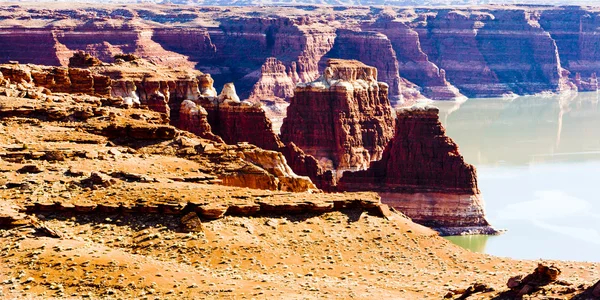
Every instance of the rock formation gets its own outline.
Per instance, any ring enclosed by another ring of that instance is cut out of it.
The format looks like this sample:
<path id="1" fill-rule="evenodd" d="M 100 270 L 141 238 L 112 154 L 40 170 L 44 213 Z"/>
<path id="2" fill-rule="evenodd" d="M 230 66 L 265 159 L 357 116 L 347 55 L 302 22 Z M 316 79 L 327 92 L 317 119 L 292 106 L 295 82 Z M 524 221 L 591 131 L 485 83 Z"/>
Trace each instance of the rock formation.
<path id="1" fill-rule="evenodd" d="M 203 75 L 196 77 L 183 77 L 180 81 L 171 73 L 155 73 L 166 77 L 146 81 L 140 80 L 150 70 L 140 67 L 145 62 L 137 60 L 120 72 L 115 65 L 104 66 L 100 69 L 84 69 L 11 64 L 0 66 L 7 76 L 2 75 L 3 85 L 0 89 L 0 95 L 30 99 L 39 103 L 34 105 L 21 101 L 0 104 L 0 118 L 27 116 L 58 122 L 81 121 L 85 131 L 116 141 L 135 143 L 139 141 L 163 141 L 172 140 L 184 134 L 168 124 L 173 113 L 169 108 L 177 103 L 177 125 L 207 140 L 197 141 L 173 142 L 189 149 L 183 151 L 179 149 L 164 150 L 171 153 L 179 151 L 178 156 L 190 156 L 202 160 L 209 156 L 216 164 L 211 167 L 212 171 L 225 185 L 287 191 L 306 191 L 318 189 L 307 177 L 296 175 L 287 163 L 283 154 L 247 144 L 225 145 L 222 139 L 212 133 L 208 120 L 210 116 L 204 108 L 193 101 L 180 99 L 206 97 L 214 93 L 214 87 L 205 85 L 212 82 L 209 76 Z M 259 106 L 254 108 L 264 127 L 258 127 L 253 123 L 239 123 L 249 111 L 240 107 L 254 107 L 247 102 L 240 102 L 232 85 L 227 85 L 219 96 L 212 98 L 219 104 L 213 114 L 223 113 L 234 116 L 225 121 L 232 123 L 237 140 L 233 144 L 246 140 L 240 135 L 244 129 L 254 130 L 251 136 L 274 151 L 283 146 L 269 126 L 268 120 Z M 114 78 L 108 76 L 110 93 L 112 84 L 126 82 L 136 89 L 139 85 L 140 99 L 147 101 L 153 97 L 171 95 L 163 98 L 165 111 L 153 107 L 154 112 L 140 113 L 133 110 L 127 110 L 128 117 L 121 120 L 114 111 L 112 115 L 107 107 L 132 108 L 120 98 L 113 98 L 109 95 L 98 97 L 94 92 L 94 76 L 103 71 Z M 58 95 L 47 89 L 42 93 L 37 83 L 61 90 Z M 98 118 L 106 118 L 111 122 L 101 125 L 94 122 Z M 31 159 L 31 153 L 21 153 L 20 159 Z M 75 81 L 80 71 L 86 80 Z M 73 105 L 73 96 L 77 93 L 77 105 Z M 71 156 L 88 155 L 70 153 Z M 86 124 L 89 119 L 92 125 Z M 63 93 L 70 90 L 70 94 Z M 163 94 L 162 87 L 166 90 Z"/>
<path id="2" fill-rule="evenodd" d="M 294 95 L 293 94 L 295 86 L 299 79 L 295 69 L 295 63 L 292 68 L 288 68 L 280 61 L 273 57 L 269 57 L 261 68 L 260 73 L 260 77 L 252 89 L 249 100 L 254 102 L 258 102 L 266 100 L 283 101 L 287 100 Z"/>
<path id="3" fill-rule="evenodd" d="M 393 48 L 397 55 L 399 73 L 405 78 L 419 86 L 422 94 L 431 99 L 436 100 L 451 100 L 460 99 L 464 97 L 459 90 L 446 80 L 445 71 L 430 61 L 427 55 L 423 52 L 419 38 L 419 34 L 405 22 L 394 18 L 379 18 L 373 23 L 363 24 L 363 28 L 385 34 L 389 39 Z"/>
<path id="4" fill-rule="evenodd" d="M 338 183 L 338 190 L 351 191 L 367 190 L 378 192 L 382 198 L 382 202 L 398 209 L 417 222 L 440 230 L 443 234 L 454 234 L 462 232 L 470 232 L 491 233 L 495 232 L 486 221 L 483 208 L 483 200 L 477 185 L 476 171 L 474 167 L 466 163 L 458 151 L 458 146 L 446 135 L 438 117 L 439 109 L 432 107 L 413 107 L 397 111 L 395 135 L 384 150 L 381 160 L 372 162 L 368 170 L 345 173 Z"/>
<path id="5" fill-rule="evenodd" d="M 308 154 L 312 155 L 327 169 L 332 169 L 341 171 L 366 169 L 371 161 L 380 159 L 384 148 L 393 135 L 393 118 L 388 97 L 388 85 L 377 81 L 377 69 L 368 66 L 357 61 L 330 59 L 322 77 L 313 82 L 298 85 L 288 108 L 287 116 L 281 128 L 281 134 L 283 142 L 292 142 Z"/>
<path id="6" fill-rule="evenodd" d="M 190 132 L 195 134 L 203 138 L 220 141 L 223 142 L 221 138 L 213 134 L 212 130 L 207 117 L 208 113 L 203 107 L 198 105 L 191 100 L 184 100 L 181 105 L 179 112 L 179 128 Z"/>
<path id="7" fill-rule="evenodd" d="M 84 50 L 106 63 L 115 62 L 115 54 L 132 54 L 162 66 L 195 68 L 213 75 L 217 86 L 233 81 L 242 99 L 277 101 L 289 98 L 295 84 L 314 81 L 325 66 L 326 58 L 345 58 L 358 59 L 379 69 L 380 80 L 390 84 L 389 97 L 393 99 L 401 97 L 418 98 L 418 92 L 429 98 L 441 100 L 480 97 L 557 92 L 574 89 L 593 90 L 594 84 L 572 84 L 578 72 L 584 83 L 592 81 L 592 74 L 600 71 L 600 60 L 596 50 L 598 21 L 597 13 L 589 8 L 528 6 L 501 7 L 477 6 L 468 8 L 428 8 L 416 11 L 410 8 L 370 9 L 366 7 L 324 7 L 279 9 L 266 6 L 263 13 L 240 8 L 221 8 L 207 9 L 159 7 L 154 13 L 137 7 L 124 14 L 114 8 L 97 8 L 75 9 L 69 13 L 56 9 L 30 9 L 10 7 L 0 13 L 0 20 L 12 20 L 15 14 L 20 18 L 0 24 L 1 36 L 0 62 L 14 61 L 67 66 L 73 53 Z M 403 79 L 416 85 L 408 94 L 403 90 Z"/>
<path id="8" fill-rule="evenodd" d="M 540 263 L 534 271 L 526 276 L 520 275 L 512 277 L 508 280 L 507 285 L 511 290 L 513 298 L 521 298 L 526 295 L 531 294 L 535 291 L 539 290 L 542 287 L 556 281 L 561 273 L 560 269 L 554 266 L 547 266 Z"/>
<path id="9" fill-rule="evenodd" d="M 336 33 L 336 39 L 333 47 L 322 60 L 325 65 L 328 58 L 351 59 L 357 60 L 376 68 L 378 72 L 378 80 L 387 83 L 389 87 L 388 91 L 389 95 L 401 95 L 399 68 L 396 54 L 388 37 L 380 33 L 369 31 L 355 31 L 344 29 L 339 29 Z M 323 69 L 327 66 L 323 66 Z"/>
<path id="10" fill-rule="evenodd" d="M 222 138 L 227 144 L 235 144 L 239 142 L 247 142 L 264 149 L 273 150 L 277 150 L 283 146 L 277 135 L 273 132 L 271 122 L 266 116 L 265 112 L 258 104 L 240 100 L 236 92 L 233 84 L 227 83 L 223 88 L 218 97 L 202 97 L 198 98 L 197 103 L 207 111 L 208 117 L 208 121 L 212 128 L 212 132 Z"/>

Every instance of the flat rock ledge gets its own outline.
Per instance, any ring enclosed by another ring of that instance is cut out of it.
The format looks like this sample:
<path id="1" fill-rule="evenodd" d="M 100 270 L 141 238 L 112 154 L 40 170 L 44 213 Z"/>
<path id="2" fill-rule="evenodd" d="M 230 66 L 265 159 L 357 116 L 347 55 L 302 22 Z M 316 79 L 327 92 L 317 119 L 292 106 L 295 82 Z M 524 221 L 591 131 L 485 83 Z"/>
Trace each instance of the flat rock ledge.
<path id="1" fill-rule="evenodd" d="M 174 215 L 185 214 L 193 211 L 197 213 L 200 218 L 207 220 L 213 220 L 228 216 L 242 216 L 246 217 L 255 216 L 292 215 L 310 213 L 318 214 L 349 209 L 359 209 L 381 217 L 389 218 L 394 215 L 403 216 L 394 212 L 390 212 L 389 207 L 381 203 L 379 197 L 362 197 L 352 198 L 340 193 L 339 199 L 323 200 L 314 201 L 298 199 L 285 202 L 274 202 L 267 198 L 259 200 L 240 199 L 239 203 L 224 203 L 193 201 L 183 203 L 173 202 L 158 202 L 118 203 L 85 203 L 64 201 L 60 202 L 38 202 L 25 204 L 23 209 L 27 214 L 48 212 L 56 213 L 92 214 L 97 213 L 132 214 L 167 214 Z"/>

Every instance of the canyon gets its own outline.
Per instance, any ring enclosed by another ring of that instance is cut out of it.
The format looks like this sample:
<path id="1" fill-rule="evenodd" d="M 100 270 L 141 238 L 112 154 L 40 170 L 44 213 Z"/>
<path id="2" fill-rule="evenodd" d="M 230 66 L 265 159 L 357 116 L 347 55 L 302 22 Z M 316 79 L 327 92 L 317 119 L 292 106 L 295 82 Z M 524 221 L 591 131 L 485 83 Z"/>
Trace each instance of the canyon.
<path id="1" fill-rule="evenodd" d="M 214 130 L 208 119 L 212 111 L 201 106 L 205 100 L 234 115 L 245 109 L 257 120 L 259 108 L 238 98 L 229 84 L 218 95 L 208 74 L 192 73 L 178 78 L 179 71 L 153 65 L 135 57 L 123 57 L 113 65 L 102 65 L 87 55 L 77 55 L 71 62 L 90 66 L 84 69 L 13 64 L 1 65 L 0 88 L 0 253 L 0 298 L 32 298 L 159 297 L 164 299 L 206 297 L 264 297 L 367 298 L 380 297 L 417 298 L 421 297 L 463 299 L 472 295 L 486 299 L 522 293 L 537 297 L 597 297 L 599 263 L 548 261 L 538 267 L 538 261 L 515 260 L 474 253 L 458 247 L 385 204 L 376 192 L 316 192 L 308 179 L 293 175 L 281 154 L 285 152 L 301 154 L 302 150 L 290 142 L 279 153 L 244 143 L 226 145 L 219 136 L 209 134 L 205 138 L 170 125 L 173 108 L 179 106 L 177 126 L 187 126 L 201 134 Z M 396 126 L 419 134 L 414 143 L 440 146 L 442 153 L 434 152 L 446 171 L 429 180 L 440 180 L 443 188 L 455 188 L 458 193 L 477 193 L 474 170 L 463 162 L 439 125 L 436 110 L 412 110 L 399 114 Z M 382 155 L 383 166 L 404 165 L 428 177 L 427 170 L 418 169 L 410 157 L 395 162 L 393 152 L 403 145 L 404 131 L 397 130 Z M 318 164 L 311 155 L 296 155 L 290 165 L 303 164 L 306 170 Z M 374 70 L 351 62 L 346 70 Z M 156 80 L 142 81 L 149 67 Z M 404 176 L 399 184 L 418 184 L 407 180 L 421 177 Z M 467 179 L 458 185 L 449 172 Z M 545 270 L 553 271 L 551 280 L 544 279 Z M 370 99 L 357 96 L 356 102 Z"/>
<path id="2" fill-rule="evenodd" d="M 92 103 L 105 103 L 126 109 L 145 108 L 158 114 L 161 124 L 185 130 L 211 142 L 211 146 L 195 142 L 197 149 L 227 149 L 226 144 L 236 146 L 222 153 L 233 153 L 239 167 L 216 167 L 224 156 L 215 161 L 215 175 L 224 185 L 296 192 L 324 190 L 328 192 L 362 190 L 379 192 L 384 203 L 402 211 L 417 222 L 434 228 L 446 235 L 470 233 L 495 233 L 485 219 L 482 201 L 477 188 L 474 168 L 461 160 L 455 144 L 445 136 L 436 111 L 413 118 L 399 114 L 394 120 L 388 95 L 390 86 L 378 80 L 378 70 L 355 60 L 328 59 L 324 73 L 315 81 L 305 84 L 299 83 L 294 91 L 280 135 L 275 134 L 266 112 L 259 103 L 239 99 L 234 84 L 226 83 L 218 95 L 211 76 L 195 70 L 162 66 L 130 54 L 115 56 L 115 63 L 107 64 L 84 52 L 77 52 L 69 59 L 71 67 L 60 67 L 13 64 L 0 65 L 5 83 L 4 95 L 50 100 L 53 94 L 79 94 L 97 98 Z M 146 133 L 138 129 L 112 125 L 102 130 L 110 137 L 118 137 L 121 128 L 140 138 L 155 136 L 175 136 L 174 129 L 163 128 L 167 133 Z M 78 107 L 74 116 L 83 119 L 95 116 L 97 107 Z M 35 114 L 50 115 L 54 119 L 66 118 L 70 112 L 35 110 Z M 369 177 L 356 176 L 349 180 L 348 172 L 364 170 L 373 174 Z M 404 176 L 377 169 L 404 169 L 408 175 Z M 30 113 L 9 107 L 5 114 Z M 407 137 L 418 137 L 418 143 L 404 143 Z M 437 158 L 442 169 L 428 165 Z M 387 177 L 396 177 L 398 182 L 388 181 Z M 386 184 L 378 187 L 374 186 L 381 181 Z M 370 167 L 371 163 L 384 165 Z M 429 202 L 430 207 L 421 207 Z"/>
<path id="3" fill-rule="evenodd" d="M 160 5 L 97 8 L 92 5 L 63 9 L 58 5 L 40 9 L 25 3 L 5 7 L 0 14 L 0 43 L 7 46 L 0 48 L 0 62 L 15 61 L 48 65 L 67 66 L 69 57 L 76 51 L 83 50 L 105 62 L 112 62 L 115 54 L 132 53 L 159 65 L 192 68 L 211 74 L 218 88 L 228 82 L 234 82 L 240 98 L 269 105 L 289 101 L 295 85 L 316 80 L 330 58 L 356 59 L 379 70 L 379 80 L 389 84 L 391 104 L 409 103 L 417 99 L 454 100 L 469 97 L 490 97 L 559 92 L 570 90 L 595 91 L 600 62 L 595 48 L 597 12 L 591 8 L 576 7 L 510 6 L 476 6 L 468 8 L 387 8 L 309 6 L 269 7 L 257 12 L 248 7 L 223 8 L 219 7 L 179 6 L 175 8 Z M 34 46 L 29 40 L 37 40 Z"/>
<path id="4" fill-rule="evenodd" d="M 94 298 L 98 297 L 149 298 L 378 298 L 512 299 L 516 297 L 600 297 L 597 263 L 517 260 L 469 252 L 443 239 L 440 235 L 497 234 L 487 219 L 475 167 L 467 163 L 440 121 L 440 109 L 416 102 L 427 99 L 445 100 L 525 94 L 597 91 L 594 8 L 527 6 L 495 6 L 422 8 L 314 6 L 256 7 L 213 7 L 166 5 L 27 4 L 0 5 L 0 165 L 0 298 Z"/>

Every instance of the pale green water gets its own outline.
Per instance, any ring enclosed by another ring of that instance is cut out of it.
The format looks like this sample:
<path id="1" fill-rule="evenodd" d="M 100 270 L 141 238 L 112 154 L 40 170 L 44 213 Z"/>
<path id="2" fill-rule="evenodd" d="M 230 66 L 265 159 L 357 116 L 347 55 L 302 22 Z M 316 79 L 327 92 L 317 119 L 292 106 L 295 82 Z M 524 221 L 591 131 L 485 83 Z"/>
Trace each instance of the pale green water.
<path id="1" fill-rule="evenodd" d="M 509 230 L 505 234 L 498 236 L 452 237 L 451 241 L 470 249 L 499 256 L 528 259 L 556 259 L 600 262 L 600 145 L 600 109 L 598 93 L 581 93 L 546 97 L 536 96 L 520 97 L 512 100 L 500 99 L 471 99 L 462 104 L 443 102 L 434 102 L 440 109 L 440 117 L 447 130 L 447 134 L 456 141 L 467 162 L 475 165 L 478 170 L 479 185 L 486 203 L 487 218 L 495 227 Z"/>

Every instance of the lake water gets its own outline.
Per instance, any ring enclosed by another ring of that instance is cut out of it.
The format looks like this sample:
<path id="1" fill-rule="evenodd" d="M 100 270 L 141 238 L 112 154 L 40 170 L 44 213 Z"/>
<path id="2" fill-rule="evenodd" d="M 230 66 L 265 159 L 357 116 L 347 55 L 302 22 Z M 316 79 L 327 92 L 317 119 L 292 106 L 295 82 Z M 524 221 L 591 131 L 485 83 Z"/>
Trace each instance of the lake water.
<path id="1" fill-rule="evenodd" d="M 479 186 L 485 200 L 488 219 L 496 228 L 509 230 L 500 236 L 489 236 L 451 237 L 450 240 L 471 250 L 501 256 L 523 259 L 555 259 L 600 262 L 600 99 L 598 93 L 580 93 L 551 96 L 529 96 L 512 99 L 470 99 L 463 103 L 434 102 L 440 109 L 440 118 L 447 130 L 447 134 L 456 141 L 466 161 L 477 167 Z"/>

